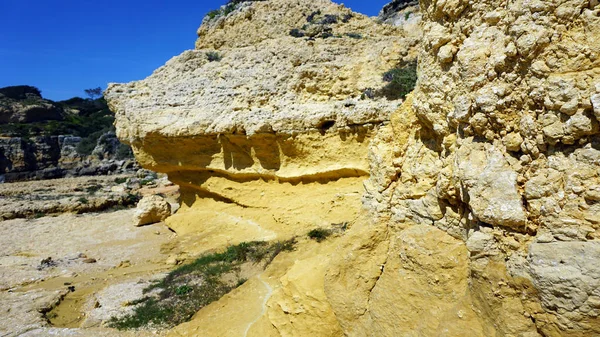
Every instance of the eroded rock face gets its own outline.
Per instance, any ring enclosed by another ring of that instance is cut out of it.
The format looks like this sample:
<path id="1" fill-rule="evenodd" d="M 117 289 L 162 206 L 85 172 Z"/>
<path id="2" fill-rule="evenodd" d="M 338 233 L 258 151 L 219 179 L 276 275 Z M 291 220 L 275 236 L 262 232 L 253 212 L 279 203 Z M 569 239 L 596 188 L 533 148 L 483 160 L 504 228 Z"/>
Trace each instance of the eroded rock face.
<path id="1" fill-rule="evenodd" d="M 400 28 L 382 24 L 329 1 L 270 0 L 240 3 L 233 11 L 206 18 L 199 30 L 195 49 L 174 58 L 143 81 L 110 85 L 105 96 L 116 116 L 117 135 L 132 145 L 137 159 L 144 167 L 169 174 L 169 180 L 181 186 L 181 208 L 165 222 L 180 235 L 194 242 L 194 251 L 186 252 L 190 257 L 245 241 L 279 240 L 302 237 L 312 228 L 346 228 L 360 215 L 364 181 L 369 174 L 368 151 L 370 140 L 402 102 L 370 95 L 385 84 L 381 75 L 403 61 L 414 59 L 416 38 L 407 36 Z M 206 334 L 210 335 L 339 336 L 343 334 L 324 290 L 324 278 L 336 245 L 303 242 L 290 257 L 276 262 L 261 276 L 248 281 L 242 288 L 201 311 L 194 320 L 175 329 L 173 335 Z M 228 309 L 238 312 L 240 307 L 253 309 L 243 315 L 224 315 L 220 307 L 229 302 Z M 207 324 L 216 319 L 220 324 Z"/>
<path id="2" fill-rule="evenodd" d="M 273 0 L 241 4 L 230 14 L 206 20 L 200 29 L 196 49 L 176 57 L 144 81 L 109 87 L 106 96 L 117 115 L 118 136 L 130 142 L 143 166 L 164 172 L 182 187 L 182 211 L 166 221 L 176 232 L 192 232 L 203 218 L 201 246 L 222 245 L 243 240 L 271 240 L 305 231 L 307 209 L 312 222 L 344 222 L 349 215 L 351 228 L 332 255 L 333 248 L 320 259 L 306 255 L 297 267 L 272 267 L 278 278 L 249 283 L 266 298 L 254 322 L 238 322 L 240 331 L 266 335 L 295 335 L 336 319 L 333 331 L 319 330 L 323 336 L 408 335 L 437 336 L 583 336 L 600 334 L 597 299 L 600 276 L 594 262 L 598 254 L 600 183 L 599 123 L 600 67 L 600 8 L 596 1 L 578 0 L 523 1 L 420 1 L 424 34 L 419 57 L 419 81 L 416 90 L 399 109 L 396 101 L 359 99 L 366 89 L 381 87 L 381 73 L 410 55 L 410 39 L 402 29 L 378 25 L 361 16 L 322 27 L 297 27 L 317 11 L 341 18 L 350 12 L 326 1 Z M 354 184 L 370 172 L 363 203 L 372 215 L 371 222 L 352 212 L 357 191 Z M 214 320 L 214 311 L 206 311 L 173 335 L 205 330 L 201 323 Z M 305 307 L 287 301 L 308 285 L 316 290 Z M 221 302 L 235 308 L 235 297 L 252 289 L 244 288 Z M 363 39 L 346 39 L 343 34 L 359 31 Z M 314 270 L 305 280 L 295 270 Z"/>
<path id="3" fill-rule="evenodd" d="M 292 179 L 323 174 L 345 175 L 342 171 L 367 173 L 366 145 L 378 125 L 389 119 L 389 114 L 398 107 L 399 101 L 361 99 L 366 89 L 383 87 L 382 74 L 397 64 L 410 49 L 403 37 L 403 33 L 397 28 L 379 24 L 368 18 L 325 0 L 313 1 L 274 0 L 242 3 L 231 13 L 213 18 L 207 17 L 200 29 L 196 50 L 187 51 L 171 60 L 143 81 L 109 86 L 105 95 L 115 114 L 119 137 L 131 143 L 141 164 L 154 170 L 170 173 L 174 182 L 179 171 L 201 171 L 212 170 L 230 175 L 253 175 L 274 178 Z M 306 37 L 290 36 L 292 29 L 305 30 Z M 307 37 L 311 30 L 320 30 L 321 34 Z M 349 37 L 350 32 L 361 36 Z"/>
<path id="4" fill-rule="evenodd" d="M 378 16 L 378 19 L 385 23 L 401 27 L 410 36 L 420 38 L 422 35 L 421 23 L 422 17 L 420 13 L 419 0 L 394 0 L 385 6 L 380 12 Z"/>
<path id="5" fill-rule="evenodd" d="M 390 245 L 385 256 L 361 259 L 384 261 L 381 275 L 374 284 L 367 282 L 351 289 L 367 299 L 355 308 L 338 297 L 333 307 L 344 329 L 371 331 L 387 323 L 377 311 L 376 291 L 380 285 L 392 289 L 400 288 L 407 278 L 418 279 L 419 270 L 406 271 L 406 264 L 394 264 L 394 259 L 407 257 L 405 250 L 395 242 L 415 226 L 432 226 L 465 243 L 467 249 L 457 254 L 457 260 L 468 256 L 466 298 L 446 299 L 455 305 L 451 315 L 471 318 L 458 324 L 471 330 L 470 336 L 582 336 L 600 334 L 600 326 L 596 306 L 599 277 L 592 261 L 597 260 L 598 218 L 598 193 L 600 161 L 598 121 L 596 115 L 600 62 L 600 45 L 594 42 L 600 35 L 600 8 L 596 1 L 421 1 L 424 35 L 419 57 L 419 81 L 413 96 L 392 116 L 390 125 L 382 129 L 374 141 L 371 152 L 371 173 L 364 202 L 385 226 L 373 225 L 365 230 L 383 232 L 382 244 Z M 353 275 L 339 272 L 368 265 L 353 255 L 366 253 L 353 247 L 333 263 L 327 279 L 339 285 L 329 287 L 328 297 L 344 291 L 339 284 L 351 284 Z M 393 304 L 410 306 L 421 312 L 429 312 L 436 304 L 416 303 L 418 296 Z M 437 283 L 452 272 L 442 266 L 429 273 L 429 281 Z M 458 332 L 448 331 L 434 335 L 461 336 Z M 473 313 L 461 309 L 465 303 L 472 303 Z M 422 248 L 420 258 L 436 255 Z M 448 293 L 440 288 L 431 290 L 444 297 Z M 368 319 L 353 317 L 349 309 L 360 314 Z M 442 318 L 432 316 L 432 322 L 441 322 Z"/>
<path id="6" fill-rule="evenodd" d="M 213 201 L 243 206 L 248 218 L 244 219 L 246 239 L 272 239 L 278 236 L 271 229 L 278 226 L 285 235 L 306 231 L 306 226 L 347 222 L 359 209 L 348 210 L 348 204 L 359 200 L 362 188 L 360 178 L 368 175 L 368 143 L 381 124 L 387 122 L 392 111 L 397 109 L 401 101 L 370 97 L 369 93 L 385 85 L 382 74 L 406 58 L 414 57 L 416 39 L 406 37 L 401 29 L 380 23 L 328 1 L 272 0 L 240 3 L 230 12 L 206 17 L 198 32 L 197 47 L 174 58 L 143 81 L 110 85 L 105 94 L 111 109 L 115 111 L 118 137 L 132 144 L 137 159 L 144 167 L 168 174 L 170 180 L 181 186 L 183 208 L 166 223 L 177 231 L 189 233 L 204 227 L 196 222 L 199 217 L 228 228 L 240 214 L 222 217 Z M 299 201 L 295 206 L 287 199 L 311 194 L 311 190 L 326 194 Z M 319 187 L 326 183 L 332 183 L 327 190 Z M 314 188 L 295 187 L 300 183 Z M 312 213 L 303 217 L 302 212 Z"/>
<path id="7" fill-rule="evenodd" d="M 87 155 L 77 152 L 77 147 L 82 141 L 82 137 L 68 136 L 37 136 L 29 138 L 21 137 L 0 137 L 0 182 L 9 182 L 29 180 L 39 180 L 78 176 L 103 175 L 130 172 L 140 168 L 130 157 L 130 153 L 123 155 L 118 152 L 120 143 L 113 132 L 107 132 L 99 138 L 91 154 Z"/>

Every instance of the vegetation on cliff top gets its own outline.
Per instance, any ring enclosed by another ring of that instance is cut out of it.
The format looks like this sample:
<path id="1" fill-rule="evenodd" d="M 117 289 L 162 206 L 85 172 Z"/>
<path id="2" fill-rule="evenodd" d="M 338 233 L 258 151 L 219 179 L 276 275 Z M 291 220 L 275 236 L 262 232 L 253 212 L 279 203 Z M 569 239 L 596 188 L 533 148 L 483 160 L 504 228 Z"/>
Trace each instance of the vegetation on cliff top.
<path id="1" fill-rule="evenodd" d="M 58 120 L 41 120 L 33 122 L 10 123 L 0 124 L 0 135 L 23 138 L 28 139 L 35 136 L 52 136 L 67 135 L 81 137 L 82 141 L 77 146 L 77 152 L 83 155 L 90 155 L 97 144 L 98 139 L 104 134 L 114 130 L 114 113 L 110 111 L 106 102 L 102 95 L 101 88 L 86 89 L 85 92 L 90 98 L 73 97 L 67 100 L 55 102 L 42 98 L 40 89 L 30 86 L 13 86 L 11 87 L 0 88 L 0 103 L 5 105 L 16 104 L 38 104 L 43 101 L 53 105 L 62 110 L 62 118 Z M 118 151 L 125 157 L 130 157 L 130 148 L 122 143 Z"/>
<path id="2" fill-rule="evenodd" d="M 309 39 L 320 38 L 326 38 L 335 37 L 340 38 L 344 36 L 338 34 L 334 36 L 332 25 L 336 24 L 340 22 L 345 23 L 349 22 L 354 17 L 351 13 L 340 16 L 333 14 L 324 14 L 320 9 L 307 15 L 306 20 L 307 23 L 300 28 L 294 28 L 290 30 L 289 34 L 293 37 L 299 38 L 306 37 Z M 361 39 L 362 35 L 355 33 L 346 33 L 345 36 L 356 39 Z"/>
<path id="3" fill-rule="evenodd" d="M 211 20 L 217 17 L 224 16 L 226 16 L 232 12 L 236 9 L 238 4 L 245 2 L 266 1 L 264 0 L 229 0 L 226 5 L 218 9 L 208 12 L 206 16 L 207 17 Z"/>

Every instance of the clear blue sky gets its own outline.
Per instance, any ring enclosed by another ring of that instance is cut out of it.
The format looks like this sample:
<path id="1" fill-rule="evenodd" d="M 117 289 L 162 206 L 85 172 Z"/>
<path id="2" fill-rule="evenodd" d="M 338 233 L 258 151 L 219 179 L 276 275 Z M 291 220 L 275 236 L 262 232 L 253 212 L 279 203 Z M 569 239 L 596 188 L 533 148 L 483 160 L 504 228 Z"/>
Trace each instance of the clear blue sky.
<path id="1" fill-rule="evenodd" d="M 197 29 L 206 13 L 224 4 L 227 0 L 107 0 L 101 1 L 75 0 L 0 0 L 0 87 L 25 84 L 35 86 L 42 90 L 42 96 L 55 100 L 60 100 L 84 95 L 83 90 L 100 86 L 104 89 L 108 82 L 127 82 L 144 78 L 172 57 L 187 49 L 193 49 Z M 338 1 L 358 12 L 373 16 L 390 0 L 348 0 Z"/>

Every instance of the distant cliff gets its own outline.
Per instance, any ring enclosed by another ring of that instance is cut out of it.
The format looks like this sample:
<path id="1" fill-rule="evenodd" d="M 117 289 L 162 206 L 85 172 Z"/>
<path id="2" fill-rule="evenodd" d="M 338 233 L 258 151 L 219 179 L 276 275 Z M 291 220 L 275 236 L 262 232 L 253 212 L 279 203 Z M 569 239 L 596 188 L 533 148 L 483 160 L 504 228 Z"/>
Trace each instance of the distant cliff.
<path id="1" fill-rule="evenodd" d="M 114 173 L 137 167 L 129 147 L 119 142 L 114 133 L 112 125 L 114 118 L 103 98 L 95 99 L 74 98 L 66 101 L 54 102 L 43 98 L 37 88 L 30 86 L 0 87 L 0 182 L 5 182 L 35 179 L 48 179 L 66 176 L 91 175 Z"/>

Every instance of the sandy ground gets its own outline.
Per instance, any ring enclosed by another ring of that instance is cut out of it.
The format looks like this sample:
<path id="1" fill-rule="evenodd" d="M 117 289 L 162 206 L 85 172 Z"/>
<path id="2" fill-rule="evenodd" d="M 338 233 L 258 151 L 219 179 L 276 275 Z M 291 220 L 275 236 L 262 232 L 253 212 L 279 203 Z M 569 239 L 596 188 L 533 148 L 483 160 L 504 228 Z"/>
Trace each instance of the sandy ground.
<path id="1" fill-rule="evenodd" d="M 0 318 L 0 336 L 128 336 L 132 334 L 104 328 L 94 328 L 113 314 L 115 310 L 91 310 L 90 305 L 101 306 L 120 309 L 127 300 L 126 296 L 114 296 L 101 290 L 111 287 L 120 294 L 140 292 L 150 279 L 156 278 L 171 267 L 165 264 L 175 236 L 163 223 L 142 227 L 134 227 L 132 221 L 133 209 L 80 215 L 71 214 L 35 219 L 14 219 L 0 222 Z M 159 331 L 136 332 L 135 336 L 160 335 Z M 55 315 L 52 328 L 49 320 Z M 83 324 L 88 329 L 77 329 Z"/>
<path id="2" fill-rule="evenodd" d="M 126 204 L 128 196 L 135 191 L 119 181 L 129 178 L 133 175 L 108 176 L 82 177 L 9 183 L 0 184 L 0 220 L 19 218 L 33 218 L 51 214 L 58 215 L 66 212 L 77 213 L 82 213 L 107 209 L 113 206 Z"/>

